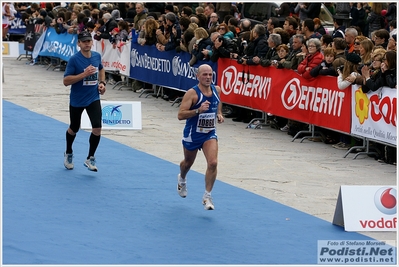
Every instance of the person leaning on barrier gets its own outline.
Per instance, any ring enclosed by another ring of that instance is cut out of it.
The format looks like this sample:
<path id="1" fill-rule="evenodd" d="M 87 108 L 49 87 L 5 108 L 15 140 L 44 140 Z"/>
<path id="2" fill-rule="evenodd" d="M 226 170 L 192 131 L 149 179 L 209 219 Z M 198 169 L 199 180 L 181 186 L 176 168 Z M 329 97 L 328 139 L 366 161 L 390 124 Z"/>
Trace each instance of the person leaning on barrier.
<path id="1" fill-rule="evenodd" d="M 211 34 L 211 40 L 213 43 L 212 51 L 211 56 L 210 58 L 212 62 L 217 62 L 219 58 L 230 58 L 232 53 L 234 52 L 234 46 L 231 40 L 224 38 L 219 32 L 215 32 Z"/>
<path id="2" fill-rule="evenodd" d="M 384 49 L 377 49 L 373 54 L 372 58 L 372 62 L 371 66 L 365 65 L 361 68 L 363 83 L 361 89 L 363 93 L 367 93 L 371 91 L 373 92 L 376 91 L 383 86 L 383 79 L 381 79 L 382 74 L 381 67 L 383 58 L 386 52 Z"/>
<path id="3" fill-rule="evenodd" d="M 337 68 L 344 65 L 346 61 L 345 52 L 346 47 L 346 43 L 344 39 L 338 37 L 333 39 L 332 48 L 334 49 L 336 56 L 335 54 L 335 59 L 333 62 L 333 66 L 335 70 L 339 69 Z"/>
<path id="4" fill-rule="evenodd" d="M 247 47 L 244 51 L 244 55 L 245 56 L 241 57 L 236 53 L 231 56 L 238 61 L 237 63 L 245 65 L 258 65 L 260 61 L 260 58 L 264 57 L 268 51 L 269 48 L 266 36 L 266 29 L 264 25 L 260 24 L 256 24 L 252 30 L 250 40 Z"/>
<path id="5" fill-rule="evenodd" d="M 310 75 L 310 71 L 317 66 L 322 62 L 324 58 L 322 53 L 321 52 L 321 44 L 320 40 L 316 38 L 312 38 L 307 41 L 307 45 L 309 54 L 305 57 L 303 61 L 299 64 L 298 69 L 298 73 L 302 75 L 302 77 L 307 78 L 305 79 L 310 79 L 314 78 Z"/>
<path id="6" fill-rule="evenodd" d="M 181 38 L 181 29 L 176 16 L 173 12 L 170 12 L 165 15 L 165 26 L 166 24 L 169 30 L 170 28 L 170 36 L 167 43 L 163 45 L 162 45 L 158 43 L 156 48 L 160 51 L 164 51 L 175 50 L 177 46 L 179 46 Z"/>
<path id="7" fill-rule="evenodd" d="M 113 19 L 111 14 L 107 13 L 105 13 L 102 18 L 104 22 L 104 27 L 102 30 L 102 32 L 98 31 L 97 31 L 96 35 L 102 39 L 109 39 L 111 35 L 110 34 L 114 28 L 117 28 L 118 26 L 117 22 Z"/>
<path id="8" fill-rule="evenodd" d="M 209 49 L 211 52 L 213 44 L 206 29 L 200 27 L 194 30 L 194 34 L 196 41 L 191 52 L 191 58 L 189 62 L 190 66 L 192 66 L 199 60 L 210 60 Z"/>
<path id="9" fill-rule="evenodd" d="M 304 35 L 300 34 L 297 34 L 293 36 L 293 41 L 291 46 L 291 50 L 288 55 L 286 59 L 284 59 L 280 60 L 278 64 L 278 68 L 282 68 L 296 70 L 300 62 L 299 57 L 297 57 L 297 53 L 301 53 L 302 49 L 301 50 L 303 43 L 304 45 L 305 41 Z"/>
<path id="10" fill-rule="evenodd" d="M 273 33 L 269 35 L 268 40 L 268 47 L 269 47 L 268 51 L 265 56 L 261 58 L 258 61 L 258 58 L 254 58 L 253 60 L 255 63 L 259 63 L 261 66 L 266 67 L 271 66 L 271 65 L 273 61 L 279 59 L 276 48 L 281 44 L 281 36 L 278 34 Z"/>
<path id="11" fill-rule="evenodd" d="M 318 66 L 314 68 L 309 72 L 312 77 L 316 77 L 320 75 L 337 76 L 336 70 L 335 70 L 333 66 L 333 62 L 335 58 L 335 51 L 330 47 L 325 49 L 323 55 L 324 55 L 324 59 Z"/>

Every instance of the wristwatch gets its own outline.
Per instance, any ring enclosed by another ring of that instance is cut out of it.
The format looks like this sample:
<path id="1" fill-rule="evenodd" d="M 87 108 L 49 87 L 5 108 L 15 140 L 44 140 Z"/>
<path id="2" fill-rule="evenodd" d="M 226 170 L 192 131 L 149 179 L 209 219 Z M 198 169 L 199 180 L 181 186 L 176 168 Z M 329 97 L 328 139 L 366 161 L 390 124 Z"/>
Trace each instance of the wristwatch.
<path id="1" fill-rule="evenodd" d="M 106 86 L 106 82 L 104 81 L 100 81 L 99 84 L 104 84 L 102 85 Z"/>
<path id="2" fill-rule="evenodd" d="M 199 114 L 199 109 L 196 109 L 195 112 L 197 114 Z"/>

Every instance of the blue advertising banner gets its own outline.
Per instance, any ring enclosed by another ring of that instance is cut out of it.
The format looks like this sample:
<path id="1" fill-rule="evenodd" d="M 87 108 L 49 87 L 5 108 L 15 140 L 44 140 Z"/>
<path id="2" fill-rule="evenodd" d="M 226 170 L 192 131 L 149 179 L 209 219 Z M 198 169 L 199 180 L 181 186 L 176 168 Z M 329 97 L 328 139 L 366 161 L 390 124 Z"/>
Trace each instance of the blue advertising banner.
<path id="1" fill-rule="evenodd" d="M 21 16 L 22 17 L 20 12 L 18 12 L 15 16 L 15 18 L 11 23 L 8 33 L 11 34 L 15 34 L 24 35 L 26 31 L 26 25 L 23 20 L 22 22 Z"/>
<path id="2" fill-rule="evenodd" d="M 155 46 L 142 46 L 133 42 L 131 45 L 130 62 L 130 77 L 138 80 L 179 90 L 186 91 L 194 86 L 197 82 L 196 74 L 199 66 L 205 63 L 210 65 L 214 72 L 213 79 L 215 84 L 217 80 L 217 62 L 207 61 L 199 61 L 191 67 L 189 64 L 191 54 L 185 52 L 177 53 L 174 50 L 161 52 L 156 49 Z"/>
<path id="3" fill-rule="evenodd" d="M 71 56 L 75 54 L 78 50 L 77 43 L 77 34 L 62 33 L 64 34 L 57 34 L 54 28 L 50 27 L 43 35 L 45 35 L 44 40 L 39 53 L 40 56 L 56 57 L 62 59 L 60 60 L 68 61 Z"/>

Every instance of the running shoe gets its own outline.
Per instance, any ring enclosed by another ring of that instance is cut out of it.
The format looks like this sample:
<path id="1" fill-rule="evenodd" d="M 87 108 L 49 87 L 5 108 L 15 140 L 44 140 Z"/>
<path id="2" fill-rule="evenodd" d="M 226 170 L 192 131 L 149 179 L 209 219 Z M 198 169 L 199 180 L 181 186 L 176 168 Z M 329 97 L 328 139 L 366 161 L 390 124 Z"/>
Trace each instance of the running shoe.
<path id="1" fill-rule="evenodd" d="M 88 168 L 88 170 L 92 171 L 97 172 L 96 161 L 94 156 L 92 156 L 84 162 L 84 166 Z"/>
<path id="2" fill-rule="evenodd" d="M 187 195 L 187 189 L 186 182 L 181 182 L 181 180 L 183 180 L 180 175 L 181 174 L 178 174 L 178 178 L 177 191 L 179 195 L 183 198 L 185 198 Z"/>
<path id="3" fill-rule="evenodd" d="M 72 152 L 71 154 L 64 153 L 64 165 L 66 169 L 71 170 L 74 168 L 73 160 L 73 156 Z"/>
<path id="4" fill-rule="evenodd" d="M 214 205 L 212 199 L 212 198 L 213 197 L 204 195 L 203 200 L 204 209 L 207 210 L 214 210 Z"/>

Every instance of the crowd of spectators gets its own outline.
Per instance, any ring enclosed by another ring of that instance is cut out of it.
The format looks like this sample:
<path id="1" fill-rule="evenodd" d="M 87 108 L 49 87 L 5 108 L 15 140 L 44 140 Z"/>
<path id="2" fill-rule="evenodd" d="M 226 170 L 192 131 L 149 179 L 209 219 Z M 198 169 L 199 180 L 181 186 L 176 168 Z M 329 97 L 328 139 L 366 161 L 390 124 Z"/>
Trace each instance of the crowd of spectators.
<path id="1" fill-rule="evenodd" d="M 336 76 L 339 89 L 348 90 L 351 84 L 360 84 L 364 93 L 378 90 L 382 85 L 396 90 L 396 3 L 389 3 L 383 10 L 383 3 L 349 3 L 351 20 L 350 25 L 346 25 L 341 17 L 334 17 L 334 32 L 327 32 L 317 15 L 320 11 L 320 3 L 283 3 L 278 10 L 279 17 L 272 17 L 262 23 L 252 25 L 250 20 L 240 18 L 240 4 L 230 3 L 141 3 L 119 3 L 71 3 L 65 7 L 58 3 L 31 4 L 27 5 L 19 3 L 16 8 L 23 11 L 23 21 L 46 27 L 54 27 L 58 33 L 66 32 L 75 34 L 84 31 L 94 32 L 95 40 L 108 39 L 116 48 L 131 40 L 142 45 L 154 46 L 159 52 L 173 50 L 179 52 L 184 51 L 191 54 L 190 66 L 199 61 L 216 61 L 220 58 L 231 58 L 243 65 L 259 65 L 266 68 L 292 69 L 307 79 L 311 79 L 323 75 Z M 282 131 L 295 135 L 304 125 L 299 122 L 276 117 L 269 113 L 270 120 Z M 242 121 L 247 123 L 260 114 L 252 110 L 236 107 L 230 107 L 230 112 L 227 116 L 238 122 Z M 341 135 L 335 136 L 331 134 L 327 139 L 338 149 L 348 149 L 351 145 L 350 137 Z M 182 92 L 167 90 L 164 98 L 171 100 L 181 96 Z M 136 80 L 133 84 L 134 92 L 145 86 L 142 82 Z M 112 75 L 109 82 L 120 80 L 119 75 Z M 328 8 L 334 14 L 335 4 L 329 3 Z"/>

